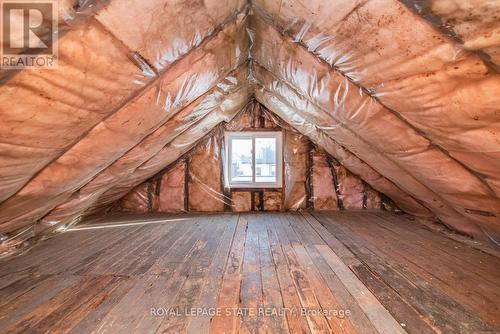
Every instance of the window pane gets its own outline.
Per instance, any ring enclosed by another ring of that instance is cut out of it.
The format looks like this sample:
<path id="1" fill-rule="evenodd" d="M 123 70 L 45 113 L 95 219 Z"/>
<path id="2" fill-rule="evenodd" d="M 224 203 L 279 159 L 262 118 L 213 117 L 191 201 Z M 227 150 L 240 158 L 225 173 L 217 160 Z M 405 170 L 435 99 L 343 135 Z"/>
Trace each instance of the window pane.
<path id="1" fill-rule="evenodd" d="M 231 142 L 232 155 L 231 160 L 231 182 L 252 182 L 252 139 L 248 138 L 243 139 L 232 139 Z"/>
<path id="2" fill-rule="evenodd" d="M 276 138 L 256 138 L 255 141 L 255 165 L 256 173 L 255 182 L 266 182 L 273 183 L 277 181 L 276 175 L 277 171 L 276 170 L 277 166 L 276 161 Z"/>

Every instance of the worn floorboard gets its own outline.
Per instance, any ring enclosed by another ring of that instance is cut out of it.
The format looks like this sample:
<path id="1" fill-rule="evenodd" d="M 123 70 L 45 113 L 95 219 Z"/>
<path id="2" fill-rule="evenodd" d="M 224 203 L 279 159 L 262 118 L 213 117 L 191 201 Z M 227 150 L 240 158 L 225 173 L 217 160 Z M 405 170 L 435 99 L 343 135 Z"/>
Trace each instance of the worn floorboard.
<path id="1" fill-rule="evenodd" d="M 383 212 L 375 213 L 345 212 L 341 213 L 312 213 L 338 242 L 337 247 L 345 248 L 358 260 L 350 265 L 351 269 L 393 315 L 400 323 L 404 323 L 408 332 L 418 333 L 435 331 L 446 333 L 500 333 L 500 300 L 497 296 L 500 290 L 500 259 L 476 249 L 467 246 L 440 234 L 432 233 L 421 226 L 403 216 L 394 216 Z"/>
<path id="2" fill-rule="evenodd" d="M 382 212 L 344 212 L 226 214 L 161 216 L 125 216 L 92 221 L 42 243 L 26 254 L 0 262 L 0 332 L 8 333 L 226 333 L 500 333 L 500 259 L 429 229 L 407 218 Z"/>

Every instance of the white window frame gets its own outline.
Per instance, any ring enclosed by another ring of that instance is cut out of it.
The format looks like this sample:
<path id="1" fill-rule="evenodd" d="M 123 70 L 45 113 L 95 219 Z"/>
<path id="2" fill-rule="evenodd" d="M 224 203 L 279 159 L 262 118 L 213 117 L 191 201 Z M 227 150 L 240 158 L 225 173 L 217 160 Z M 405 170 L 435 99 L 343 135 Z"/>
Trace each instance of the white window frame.
<path id="1" fill-rule="evenodd" d="M 241 132 L 226 132 L 225 136 L 226 158 L 225 171 L 227 183 L 230 188 L 282 188 L 283 158 L 282 131 L 243 131 Z M 276 182 L 256 182 L 255 179 L 256 175 L 255 152 L 255 138 L 276 138 Z M 252 139 L 252 182 L 231 182 L 231 176 L 232 152 L 232 139 Z"/>

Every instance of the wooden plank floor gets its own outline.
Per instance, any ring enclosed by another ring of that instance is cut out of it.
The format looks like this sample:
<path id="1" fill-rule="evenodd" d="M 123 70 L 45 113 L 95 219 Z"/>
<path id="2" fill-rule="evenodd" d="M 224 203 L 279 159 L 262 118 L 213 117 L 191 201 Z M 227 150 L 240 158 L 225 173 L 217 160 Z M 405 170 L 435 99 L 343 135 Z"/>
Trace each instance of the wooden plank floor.
<path id="1" fill-rule="evenodd" d="M 500 262 L 498 258 L 431 231 L 403 217 L 380 212 L 340 212 L 336 213 L 278 213 L 135 217 L 123 217 L 117 221 L 96 221 L 60 235 L 40 244 L 27 254 L 0 262 L 0 333 L 68 333 L 390 333 L 500 333 L 499 315 L 500 295 Z"/>

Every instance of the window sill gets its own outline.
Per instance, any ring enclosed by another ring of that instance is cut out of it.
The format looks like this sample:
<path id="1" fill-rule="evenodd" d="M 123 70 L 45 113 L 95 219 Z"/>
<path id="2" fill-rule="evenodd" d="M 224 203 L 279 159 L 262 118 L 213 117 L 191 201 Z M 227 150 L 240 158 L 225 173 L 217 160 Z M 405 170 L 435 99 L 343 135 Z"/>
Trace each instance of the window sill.
<path id="1" fill-rule="evenodd" d="M 247 191 L 268 191 L 273 192 L 282 191 L 282 186 L 265 187 L 251 186 L 233 186 L 229 187 L 230 191 L 236 191 L 240 192 Z"/>

